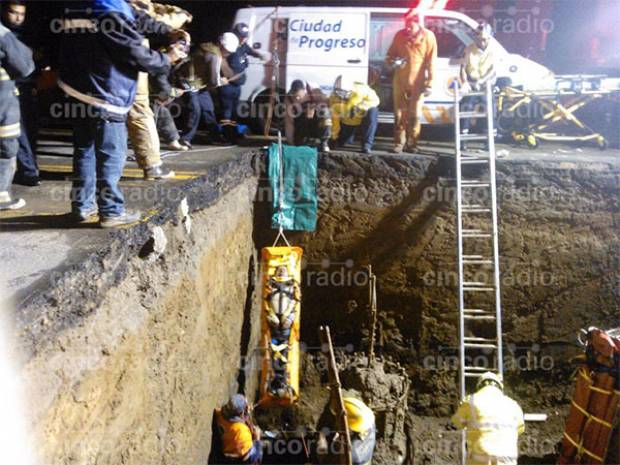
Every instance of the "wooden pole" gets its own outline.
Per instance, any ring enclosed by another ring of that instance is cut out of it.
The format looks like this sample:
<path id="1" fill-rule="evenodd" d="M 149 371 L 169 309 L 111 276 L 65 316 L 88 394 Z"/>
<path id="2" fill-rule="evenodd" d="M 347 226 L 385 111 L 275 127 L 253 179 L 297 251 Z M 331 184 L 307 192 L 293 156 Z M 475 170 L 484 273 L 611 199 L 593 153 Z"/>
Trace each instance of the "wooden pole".
<path id="1" fill-rule="evenodd" d="M 341 453 L 339 457 L 339 465 L 352 465 L 351 443 L 350 434 L 346 418 L 346 413 L 341 389 L 341 385 L 331 338 L 330 329 L 326 326 L 321 326 L 319 329 L 324 352 L 328 361 L 328 376 L 330 388 L 330 410 L 336 420 L 336 427 L 339 433 L 339 439 L 341 442 Z"/>

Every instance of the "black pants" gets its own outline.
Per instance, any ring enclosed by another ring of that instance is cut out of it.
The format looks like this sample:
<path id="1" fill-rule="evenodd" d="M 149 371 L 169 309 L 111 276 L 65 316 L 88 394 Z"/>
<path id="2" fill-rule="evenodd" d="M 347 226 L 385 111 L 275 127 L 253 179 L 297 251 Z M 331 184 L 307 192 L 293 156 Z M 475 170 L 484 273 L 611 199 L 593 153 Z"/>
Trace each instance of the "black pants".
<path id="1" fill-rule="evenodd" d="M 237 113 L 237 109 L 239 102 L 241 91 L 241 86 L 230 84 L 219 88 L 219 93 L 222 110 L 222 119 L 227 120 L 233 120 Z"/>
<path id="2" fill-rule="evenodd" d="M 312 144 L 312 139 L 319 139 L 321 143 L 327 143 L 331 136 L 331 114 L 327 107 L 317 108 L 317 109 L 312 117 L 308 117 L 305 113 L 295 118 L 295 125 L 294 140 L 296 146 Z"/>
<path id="3" fill-rule="evenodd" d="M 202 121 L 208 131 L 211 135 L 215 134 L 217 123 L 213 100 L 208 90 L 204 90 L 197 92 L 188 92 L 183 95 L 182 100 L 184 104 L 187 117 L 184 127 L 181 134 L 181 139 L 185 141 L 191 142 L 195 136 L 199 126 Z"/>

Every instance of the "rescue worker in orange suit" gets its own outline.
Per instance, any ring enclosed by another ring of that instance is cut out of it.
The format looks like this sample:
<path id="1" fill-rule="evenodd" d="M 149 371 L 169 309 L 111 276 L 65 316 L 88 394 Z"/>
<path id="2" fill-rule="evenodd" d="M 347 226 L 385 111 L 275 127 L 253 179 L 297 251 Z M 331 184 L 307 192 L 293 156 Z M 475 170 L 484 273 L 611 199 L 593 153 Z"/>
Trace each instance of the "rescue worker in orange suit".
<path id="1" fill-rule="evenodd" d="M 252 424 L 250 417 L 250 408 L 245 397 L 240 394 L 234 394 L 225 406 L 215 411 L 215 422 L 220 443 L 220 456 L 217 463 L 259 465 L 262 461 L 262 445 L 260 439 L 260 429 Z"/>
<path id="2" fill-rule="evenodd" d="M 503 393 L 503 382 L 500 375 L 490 372 L 486 372 L 479 379 L 476 392 L 463 400 L 452 418 L 452 423 L 460 429 L 466 429 L 467 454 L 466 465 L 517 465 L 518 457 L 518 438 L 524 431 L 524 416 L 521 408 L 516 402 Z"/>
<path id="3" fill-rule="evenodd" d="M 405 17 L 406 27 L 397 33 L 387 53 L 386 63 L 394 69 L 393 83 L 394 115 L 395 119 L 394 132 L 394 144 L 393 153 L 412 152 L 416 151 L 421 128 L 420 115 L 423 103 L 423 98 L 430 95 L 434 76 L 434 68 L 437 56 L 437 42 L 433 32 L 423 27 L 416 10 L 411 10 Z"/>

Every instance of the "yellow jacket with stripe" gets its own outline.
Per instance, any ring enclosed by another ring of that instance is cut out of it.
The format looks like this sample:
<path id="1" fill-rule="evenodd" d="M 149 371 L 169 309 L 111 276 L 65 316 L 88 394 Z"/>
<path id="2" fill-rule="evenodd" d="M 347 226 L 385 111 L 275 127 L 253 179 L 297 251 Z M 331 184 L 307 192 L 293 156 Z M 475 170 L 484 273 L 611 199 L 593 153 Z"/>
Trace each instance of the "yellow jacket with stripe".
<path id="1" fill-rule="evenodd" d="M 351 94 L 348 99 L 344 100 L 333 93 L 329 100 L 332 116 L 332 138 L 336 139 L 339 135 L 341 123 L 350 126 L 360 126 L 367 111 L 371 108 L 376 107 L 380 104 L 380 100 L 376 92 L 367 84 L 360 82 L 354 82 Z"/>
<path id="2" fill-rule="evenodd" d="M 491 385 L 481 389 L 474 394 L 467 396 L 461 403 L 458 409 L 452 418 L 453 424 L 461 429 L 466 428 L 467 452 L 469 457 L 493 457 L 518 458 L 518 436 L 524 432 L 524 418 L 522 410 L 516 402 L 503 394 L 499 388 Z"/>
<path id="3" fill-rule="evenodd" d="M 17 88 L 15 84 L 16 79 L 27 77 L 34 71 L 35 66 L 32 57 L 32 53 L 30 49 L 18 39 L 10 30 L 0 23 L 0 138 L 18 138 L 21 132 L 20 123 L 20 111 Z"/>

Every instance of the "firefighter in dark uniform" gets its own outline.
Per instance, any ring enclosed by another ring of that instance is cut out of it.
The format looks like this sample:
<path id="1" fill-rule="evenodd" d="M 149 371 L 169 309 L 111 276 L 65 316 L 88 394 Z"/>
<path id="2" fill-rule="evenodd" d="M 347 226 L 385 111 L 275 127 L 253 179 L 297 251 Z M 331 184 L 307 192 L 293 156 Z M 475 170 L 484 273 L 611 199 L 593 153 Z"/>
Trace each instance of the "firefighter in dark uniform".
<path id="1" fill-rule="evenodd" d="M 32 73 L 35 67 L 30 49 L 16 38 L 10 30 L 0 23 L 0 210 L 15 209 L 21 208 L 26 205 L 24 199 L 15 199 L 11 197 L 10 188 L 16 169 L 16 157 L 19 147 L 19 137 L 21 133 L 20 114 L 20 108 L 15 80 L 26 77 Z"/>
<path id="2" fill-rule="evenodd" d="M 248 43 L 249 33 L 249 27 L 244 23 L 238 23 L 234 27 L 232 32 L 239 38 L 239 45 L 236 51 L 228 56 L 226 61 L 227 66 L 223 66 L 222 70 L 224 74 L 228 79 L 228 84 L 219 88 L 220 103 L 222 108 L 222 120 L 229 121 L 234 119 L 240 97 L 242 87 L 247 80 L 246 71 L 249 65 L 248 56 L 251 56 L 266 61 L 268 56 L 250 47 Z"/>

